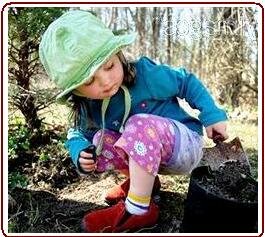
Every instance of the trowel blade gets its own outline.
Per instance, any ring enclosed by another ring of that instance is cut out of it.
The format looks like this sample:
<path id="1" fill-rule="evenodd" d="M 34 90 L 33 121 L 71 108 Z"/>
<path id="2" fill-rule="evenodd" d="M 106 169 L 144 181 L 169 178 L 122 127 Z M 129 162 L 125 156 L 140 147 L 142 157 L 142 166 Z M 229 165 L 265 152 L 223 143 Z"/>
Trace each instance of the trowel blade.
<path id="1" fill-rule="evenodd" d="M 244 150 L 239 138 L 237 137 L 232 140 L 233 141 L 227 142 L 221 142 L 223 143 L 210 148 L 205 148 L 204 150 L 204 154 L 201 162 L 200 165 L 208 165 L 210 166 L 212 170 L 216 170 L 227 161 L 239 161 L 245 164 L 249 167 L 249 171 L 251 169 L 248 157 Z"/>

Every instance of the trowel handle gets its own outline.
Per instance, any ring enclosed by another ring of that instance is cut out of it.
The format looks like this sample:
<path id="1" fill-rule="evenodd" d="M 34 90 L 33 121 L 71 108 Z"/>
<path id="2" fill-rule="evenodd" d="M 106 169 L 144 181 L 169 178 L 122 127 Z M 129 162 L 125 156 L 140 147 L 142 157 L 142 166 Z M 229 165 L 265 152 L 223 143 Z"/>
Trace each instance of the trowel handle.
<path id="1" fill-rule="evenodd" d="M 225 140 L 223 136 L 219 133 L 217 131 L 213 130 L 213 142 L 217 144 L 218 144 L 224 141 Z"/>

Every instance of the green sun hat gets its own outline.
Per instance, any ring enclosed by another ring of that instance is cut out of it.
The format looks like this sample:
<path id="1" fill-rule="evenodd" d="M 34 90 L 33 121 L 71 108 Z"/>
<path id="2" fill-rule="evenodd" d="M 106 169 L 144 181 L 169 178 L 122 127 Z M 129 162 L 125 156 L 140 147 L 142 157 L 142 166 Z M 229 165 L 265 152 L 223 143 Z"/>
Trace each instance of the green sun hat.
<path id="1" fill-rule="evenodd" d="M 136 39 L 136 34 L 119 35 L 115 36 L 112 31 L 105 26 L 99 19 L 89 12 L 80 10 L 73 10 L 66 13 L 50 24 L 48 28 L 43 35 L 39 47 L 39 53 L 40 59 L 48 75 L 51 79 L 62 91 L 56 98 L 59 102 L 65 102 L 71 91 L 89 80 L 100 66 L 106 62 L 111 56 L 119 51 L 126 46 L 132 43 Z"/>

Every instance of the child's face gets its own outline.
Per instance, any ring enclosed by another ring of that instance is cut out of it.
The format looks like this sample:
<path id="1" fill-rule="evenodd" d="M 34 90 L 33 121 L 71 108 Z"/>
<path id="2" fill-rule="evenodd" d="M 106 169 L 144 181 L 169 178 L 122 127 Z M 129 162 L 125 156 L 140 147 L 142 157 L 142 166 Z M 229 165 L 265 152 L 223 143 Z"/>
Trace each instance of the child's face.
<path id="1" fill-rule="evenodd" d="M 104 64 L 97 70 L 93 76 L 91 81 L 87 83 L 85 83 L 75 89 L 73 93 L 77 94 L 76 95 L 85 97 L 93 99 L 102 99 L 113 96 L 115 94 L 116 94 L 120 87 L 122 83 L 124 75 L 123 70 L 122 64 L 119 59 L 117 55 L 114 55 Z"/>

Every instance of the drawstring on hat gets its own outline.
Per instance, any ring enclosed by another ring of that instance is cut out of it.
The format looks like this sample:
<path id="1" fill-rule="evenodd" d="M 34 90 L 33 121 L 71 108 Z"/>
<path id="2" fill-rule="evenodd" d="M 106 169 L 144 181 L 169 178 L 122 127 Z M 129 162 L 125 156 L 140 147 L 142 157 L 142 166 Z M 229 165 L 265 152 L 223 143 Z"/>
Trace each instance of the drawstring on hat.
<path id="1" fill-rule="evenodd" d="M 122 85 L 121 88 L 122 88 L 124 92 L 125 106 L 125 110 L 124 115 L 121 126 L 119 130 L 119 131 L 121 134 L 124 130 L 124 126 L 125 122 L 127 119 L 129 115 L 131 107 L 131 99 L 130 94 L 127 87 L 126 87 Z"/>
<path id="2" fill-rule="evenodd" d="M 102 124 L 102 132 L 100 138 L 99 143 L 96 150 L 96 154 L 99 155 L 101 154 L 103 143 L 103 139 L 105 127 L 105 118 L 106 112 L 110 102 L 110 97 L 103 100 L 101 108 Z M 131 99 L 130 94 L 127 87 L 126 87 L 122 85 L 121 88 L 123 89 L 124 93 L 125 106 L 125 110 L 121 126 L 119 130 L 119 131 L 121 134 L 124 130 L 124 124 L 128 117 L 130 112 L 131 106 Z"/>

